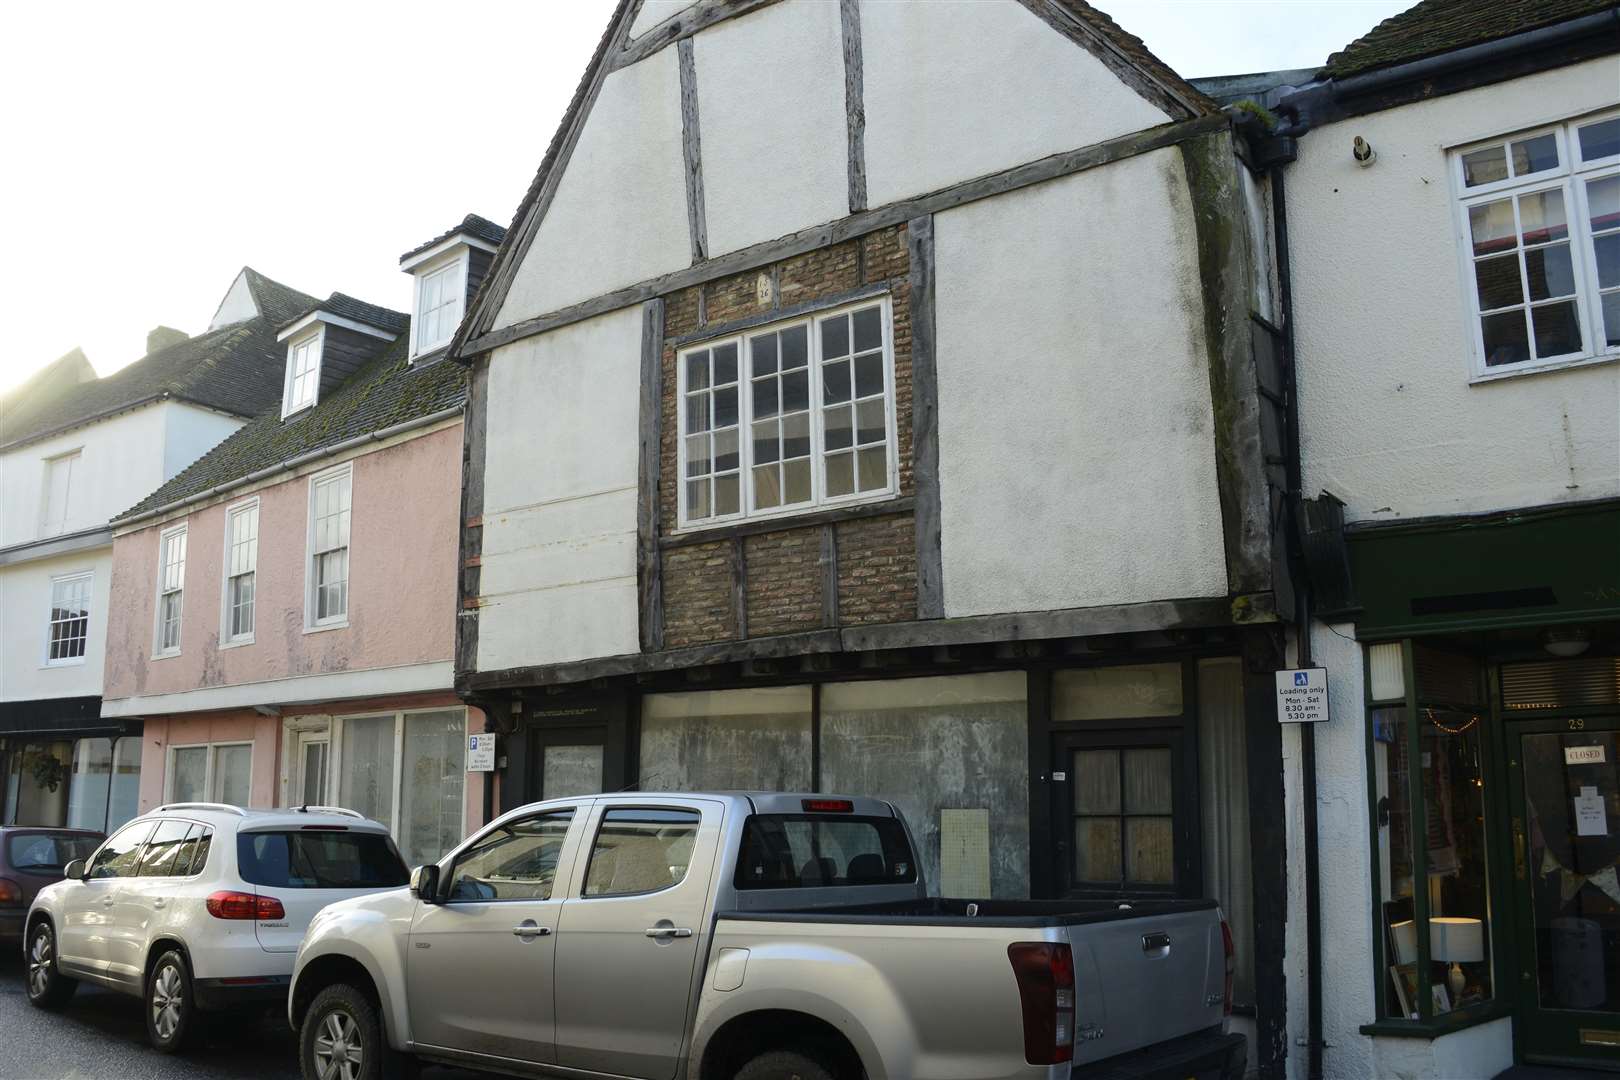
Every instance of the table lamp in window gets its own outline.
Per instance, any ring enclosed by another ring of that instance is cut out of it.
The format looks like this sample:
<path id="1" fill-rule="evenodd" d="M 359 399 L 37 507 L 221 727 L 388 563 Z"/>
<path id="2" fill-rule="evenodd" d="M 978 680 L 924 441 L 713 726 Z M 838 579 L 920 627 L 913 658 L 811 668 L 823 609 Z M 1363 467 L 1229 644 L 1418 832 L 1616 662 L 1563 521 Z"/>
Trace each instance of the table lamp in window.
<path id="1" fill-rule="evenodd" d="M 1462 917 L 1435 917 L 1430 919 L 1431 943 L 1430 958 L 1452 964 L 1447 976 L 1447 984 L 1454 1005 L 1459 1002 L 1468 982 L 1460 964 L 1481 962 L 1484 958 L 1483 922 L 1479 919 Z"/>

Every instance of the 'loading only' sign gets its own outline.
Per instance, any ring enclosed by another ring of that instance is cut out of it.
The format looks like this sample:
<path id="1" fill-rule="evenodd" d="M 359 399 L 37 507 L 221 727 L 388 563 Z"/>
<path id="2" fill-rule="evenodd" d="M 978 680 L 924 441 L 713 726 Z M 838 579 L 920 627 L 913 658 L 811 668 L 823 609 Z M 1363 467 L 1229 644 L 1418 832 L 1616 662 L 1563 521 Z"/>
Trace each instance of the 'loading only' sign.
<path id="1" fill-rule="evenodd" d="M 1326 670 L 1321 668 L 1283 670 L 1275 672 L 1278 720 L 1283 723 L 1324 722 L 1329 719 Z"/>

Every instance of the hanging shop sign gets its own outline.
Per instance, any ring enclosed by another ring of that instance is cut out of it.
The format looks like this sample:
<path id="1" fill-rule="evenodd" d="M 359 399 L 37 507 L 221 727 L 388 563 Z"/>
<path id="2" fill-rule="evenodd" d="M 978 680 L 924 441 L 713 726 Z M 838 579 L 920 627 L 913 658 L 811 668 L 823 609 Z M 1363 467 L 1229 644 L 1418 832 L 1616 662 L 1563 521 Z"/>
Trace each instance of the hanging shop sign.
<path id="1" fill-rule="evenodd" d="M 1325 722 L 1329 718 L 1328 707 L 1327 674 L 1325 668 L 1310 668 L 1275 671 L 1278 721 L 1282 723 L 1308 723 Z"/>

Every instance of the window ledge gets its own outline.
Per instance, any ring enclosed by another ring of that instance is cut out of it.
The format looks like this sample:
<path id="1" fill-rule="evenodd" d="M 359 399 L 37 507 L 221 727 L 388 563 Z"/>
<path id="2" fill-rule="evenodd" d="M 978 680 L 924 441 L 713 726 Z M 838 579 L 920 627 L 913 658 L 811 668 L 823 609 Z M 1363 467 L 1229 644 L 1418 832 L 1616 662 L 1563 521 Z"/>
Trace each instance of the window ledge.
<path id="1" fill-rule="evenodd" d="M 1361 1034 L 1369 1036 L 1422 1039 L 1433 1039 L 1450 1033 L 1496 1020 L 1511 1015 L 1511 1009 L 1503 1002 L 1493 1001 L 1450 1013 L 1428 1022 L 1414 1020 L 1384 1019 L 1362 1025 L 1359 1029 Z"/>
<path id="2" fill-rule="evenodd" d="M 312 626 L 307 626 L 302 630 L 305 635 L 335 630 L 345 629 L 349 627 L 349 622 L 345 619 L 345 621 L 325 623 Z"/>
<path id="3" fill-rule="evenodd" d="M 1610 352 L 1602 355 L 1587 356 L 1570 360 L 1562 360 L 1516 366 L 1506 369 L 1488 372 L 1475 376 L 1469 380 L 1469 385 L 1479 385 L 1518 377 L 1542 374 L 1588 367 L 1608 363 L 1620 362 L 1620 353 Z"/>
<path id="4" fill-rule="evenodd" d="M 255 639 L 251 636 L 243 638 L 233 639 L 221 644 L 216 648 L 221 651 L 252 645 L 255 643 Z"/>
<path id="5" fill-rule="evenodd" d="M 82 656 L 70 659 L 48 660 L 39 666 L 42 670 L 47 669 L 81 666 L 87 661 Z"/>
<path id="6" fill-rule="evenodd" d="M 808 508 L 791 512 L 730 519 L 709 525 L 687 525 L 658 539 L 660 548 L 680 547 L 736 537 L 795 529 L 869 517 L 897 515 L 915 511 L 915 498 L 889 492 L 867 499 Z"/>
<path id="7" fill-rule="evenodd" d="M 176 649 L 168 651 L 154 653 L 151 658 L 154 661 L 158 660 L 174 658 L 181 655 L 181 650 Z"/>

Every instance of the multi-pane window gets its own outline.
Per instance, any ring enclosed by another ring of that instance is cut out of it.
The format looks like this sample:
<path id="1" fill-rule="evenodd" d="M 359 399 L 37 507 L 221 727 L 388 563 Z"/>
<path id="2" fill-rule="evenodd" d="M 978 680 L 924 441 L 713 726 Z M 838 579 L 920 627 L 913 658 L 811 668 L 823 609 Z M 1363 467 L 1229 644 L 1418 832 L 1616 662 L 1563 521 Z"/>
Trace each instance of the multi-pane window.
<path id="1" fill-rule="evenodd" d="M 889 494 L 896 481 L 893 363 L 888 302 L 880 299 L 695 346 L 679 354 L 680 523 L 690 525 L 787 512 Z"/>
<path id="2" fill-rule="evenodd" d="M 1530 365 L 1592 358 L 1620 351 L 1620 115 L 1577 121 L 1459 151 L 1454 159 L 1468 263 L 1468 288 L 1474 319 L 1474 344 L 1480 374 Z"/>
<path id="3" fill-rule="evenodd" d="M 92 576 L 89 572 L 52 579 L 52 590 L 47 655 L 47 664 L 57 664 L 81 662 L 86 650 Z"/>
<path id="4" fill-rule="evenodd" d="M 41 511 L 41 535 L 57 535 L 67 530 L 69 512 L 69 502 L 73 476 L 81 455 L 78 450 L 70 453 L 57 456 L 46 460 Z"/>
<path id="5" fill-rule="evenodd" d="M 288 370 L 282 413 L 284 417 L 316 403 L 321 351 L 322 333 L 318 330 L 308 336 L 293 342 L 289 345 Z"/>
<path id="6" fill-rule="evenodd" d="M 347 616 L 350 519 L 351 513 L 351 471 L 346 467 L 339 471 L 315 478 L 311 488 L 310 619 L 314 625 L 343 621 Z"/>
<path id="7" fill-rule="evenodd" d="M 187 527 L 181 527 L 163 533 L 160 540 L 159 592 L 158 600 L 156 652 L 161 655 L 176 652 L 180 649 L 181 620 L 183 609 L 183 592 L 187 539 Z"/>
<path id="8" fill-rule="evenodd" d="M 254 631 L 255 594 L 258 517 L 258 502 L 254 501 L 230 510 L 227 515 L 226 540 L 225 637 L 228 642 L 251 641 Z"/>
<path id="9" fill-rule="evenodd" d="M 461 318 L 464 295 L 463 277 L 464 259 L 458 258 L 442 268 L 420 276 L 418 282 L 414 354 L 421 354 L 448 342 L 453 335 Z"/>

